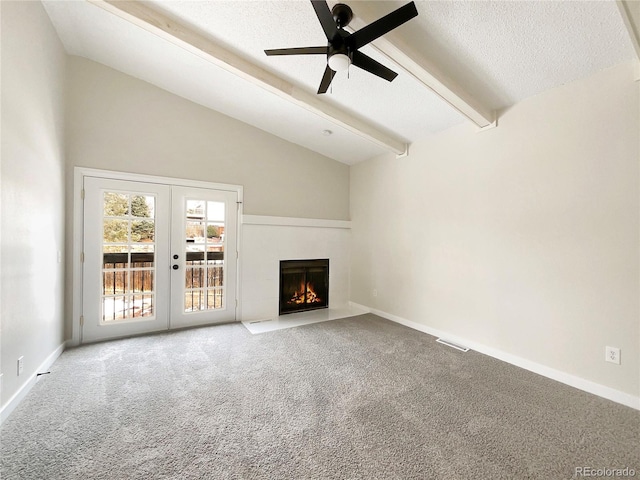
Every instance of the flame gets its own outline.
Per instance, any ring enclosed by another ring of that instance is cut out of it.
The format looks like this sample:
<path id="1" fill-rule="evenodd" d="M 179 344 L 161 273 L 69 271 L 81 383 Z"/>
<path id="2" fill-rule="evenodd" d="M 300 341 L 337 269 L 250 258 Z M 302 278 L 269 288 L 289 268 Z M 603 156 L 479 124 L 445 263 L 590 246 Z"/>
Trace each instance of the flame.
<path id="1" fill-rule="evenodd" d="M 310 282 L 306 282 L 306 287 L 303 282 L 296 291 L 291 298 L 288 303 L 290 304 L 317 303 L 321 303 L 322 299 L 317 295 L 313 288 L 313 286 Z M 305 290 L 306 292 L 306 302 L 305 299 Z"/>

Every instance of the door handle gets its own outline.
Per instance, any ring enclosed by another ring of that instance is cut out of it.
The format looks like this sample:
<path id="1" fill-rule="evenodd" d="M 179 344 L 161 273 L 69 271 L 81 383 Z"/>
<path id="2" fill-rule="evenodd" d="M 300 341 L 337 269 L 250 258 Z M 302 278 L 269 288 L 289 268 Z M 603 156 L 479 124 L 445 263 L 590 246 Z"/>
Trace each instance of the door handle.
<path id="1" fill-rule="evenodd" d="M 175 270 L 177 270 L 179 267 L 179 265 L 175 264 L 171 267 Z"/>

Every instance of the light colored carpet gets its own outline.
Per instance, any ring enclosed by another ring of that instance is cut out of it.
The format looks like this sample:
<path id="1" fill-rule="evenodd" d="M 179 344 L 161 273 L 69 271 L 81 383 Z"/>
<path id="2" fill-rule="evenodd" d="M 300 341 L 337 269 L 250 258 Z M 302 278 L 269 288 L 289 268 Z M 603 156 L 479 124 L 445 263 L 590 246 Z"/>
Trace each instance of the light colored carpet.
<path id="1" fill-rule="evenodd" d="M 434 338 L 369 314 L 252 336 L 240 323 L 89 345 L 66 351 L 1 427 L 2 479 L 527 479 L 566 479 L 574 477 L 575 467 L 610 468 L 634 467 L 640 477 L 640 412 L 566 386 L 472 351 L 465 354 L 434 342 Z"/>

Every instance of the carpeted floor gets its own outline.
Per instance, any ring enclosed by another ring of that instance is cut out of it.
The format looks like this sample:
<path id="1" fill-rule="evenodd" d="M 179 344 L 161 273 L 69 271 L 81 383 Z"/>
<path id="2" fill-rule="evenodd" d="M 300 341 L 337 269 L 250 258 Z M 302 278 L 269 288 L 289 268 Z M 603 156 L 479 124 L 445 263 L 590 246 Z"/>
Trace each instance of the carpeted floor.
<path id="1" fill-rule="evenodd" d="M 640 412 L 569 387 L 472 351 L 463 353 L 434 342 L 434 338 L 369 314 L 252 336 L 240 323 L 108 342 L 67 350 L 1 427 L 2 479 L 535 479 L 566 479 L 574 477 L 576 467 L 603 468 L 634 468 L 640 478 Z"/>

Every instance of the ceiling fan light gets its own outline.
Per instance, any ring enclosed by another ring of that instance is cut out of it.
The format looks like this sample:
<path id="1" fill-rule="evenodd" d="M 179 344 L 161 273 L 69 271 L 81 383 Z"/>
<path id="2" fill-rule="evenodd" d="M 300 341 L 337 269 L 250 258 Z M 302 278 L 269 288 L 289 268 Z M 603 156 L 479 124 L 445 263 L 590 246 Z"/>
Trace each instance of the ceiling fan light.
<path id="1" fill-rule="evenodd" d="M 341 71 L 347 70 L 351 62 L 349 57 L 345 54 L 337 53 L 329 57 L 328 62 L 329 67 L 336 72 Z"/>

